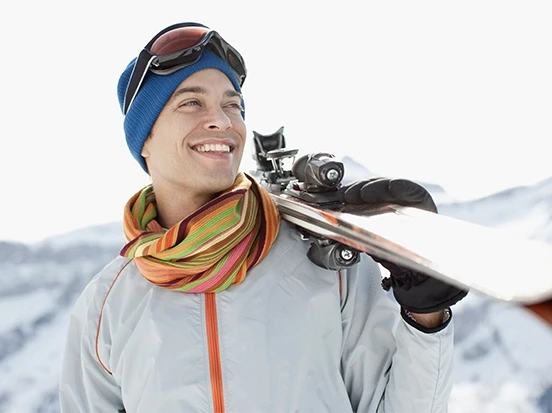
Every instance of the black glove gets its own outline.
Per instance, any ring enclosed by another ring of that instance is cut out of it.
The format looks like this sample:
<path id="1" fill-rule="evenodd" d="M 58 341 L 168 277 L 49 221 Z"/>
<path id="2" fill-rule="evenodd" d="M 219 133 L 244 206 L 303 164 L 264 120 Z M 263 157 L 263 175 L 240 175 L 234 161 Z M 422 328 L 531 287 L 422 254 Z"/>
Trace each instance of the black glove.
<path id="1" fill-rule="evenodd" d="M 382 286 L 387 292 L 391 287 L 396 300 L 405 310 L 415 313 L 429 313 L 443 310 L 455 304 L 467 295 L 468 290 L 463 290 L 435 278 L 374 256 L 371 257 L 390 272 L 390 276 L 382 280 Z M 437 208 L 429 192 L 422 186 L 412 181 L 404 179 L 372 178 L 372 179 L 356 181 L 347 185 L 342 186 L 338 191 L 338 196 L 342 202 L 359 205 L 374 205 L 395 204 L 417 208 L 437 213 Z"/>

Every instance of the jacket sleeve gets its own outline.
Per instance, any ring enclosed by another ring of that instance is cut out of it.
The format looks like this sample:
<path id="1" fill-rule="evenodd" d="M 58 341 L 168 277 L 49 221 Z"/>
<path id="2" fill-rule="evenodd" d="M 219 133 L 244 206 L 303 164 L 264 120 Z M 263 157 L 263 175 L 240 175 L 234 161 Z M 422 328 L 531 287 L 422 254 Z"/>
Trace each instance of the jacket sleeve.
<path id="1" fill-rule="evenodd" d="M 453 325 L 451 321 L 444 329 L 435 333 L 427 333 L 420 331 L 406 323 L 401 316 L 398 304 L 388 296 L 381 286 L 381 275 L 379 267 L 370 257 L 363 255 L 360 264 L 342 273 L 342 297 L 341 301 L 343 338 L 342 347 L 342 374 L 354 412 L 362 413 L 400 413 L 410 411 L 420 413 L 439 413 L 446 412 L 452 384 L 453 338 Z"/>
<path id="2" fill-rule="evenodd" d="M 59 391 L 61 413 L 87 413 L 96 412 L 113 413 L 124 412 L 120 389 L 112 375 L 107 372 L 99 361 L 96 355 L 96 336 L 102 303 L 107 290 L 96 276 L 86 288 L 75 304 L 70 316 L 63 357 Z"/>

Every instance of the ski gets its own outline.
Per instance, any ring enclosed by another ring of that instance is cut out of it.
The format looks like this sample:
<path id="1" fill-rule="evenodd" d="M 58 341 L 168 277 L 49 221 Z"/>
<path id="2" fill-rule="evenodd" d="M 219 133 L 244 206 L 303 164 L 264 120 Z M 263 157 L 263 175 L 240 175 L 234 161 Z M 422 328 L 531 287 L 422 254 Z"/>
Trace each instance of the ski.
<path id="1" fill-rule="evenodd" d="M 266 136 L 254 131 L 253 155 L 258 167 L 252 174 L 270 193 L 283 219 L 297 226 L 310 243 L 309 258 L 323 268 L 337 269 L 353 265 L 362 251 L 422 272 L 463 288 L 475 290 L 495 299 L 525 306 L 552 324 L 552 276 L 546 275 L 552 268 L 552 244 L 516 237 L 504 231 L 409 207 L 387 205 L 376 208 L 343 204 L 337 198 L 337 190 L 345 173 L 343 164 L 328 153 L 311 153 L 297 158 L 298 150 L 286 148 L 282 127 L 276 132 Z"/>

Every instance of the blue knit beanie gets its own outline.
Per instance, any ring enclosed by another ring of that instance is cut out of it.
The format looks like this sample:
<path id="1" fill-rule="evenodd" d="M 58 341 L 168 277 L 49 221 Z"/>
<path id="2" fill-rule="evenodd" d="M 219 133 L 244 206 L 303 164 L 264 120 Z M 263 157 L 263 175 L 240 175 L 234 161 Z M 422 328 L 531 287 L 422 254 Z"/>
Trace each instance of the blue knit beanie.
<path id="1" fill-rule="evenodd" d="M 210 50 L 205 50 L 199 60 L 192 65 L 183 68 L 169 75 L 158 75 L 152 72 L 148 72 L 141 86 L 124 119 L 124 130 L 127 144 L 133 156 L 139 163 L 143 170 L 147 172 L 147 167 L 144 159 L 141 154 L 143 146 L 159 114 L 180 83 L 193 74 L 203 69 L 214 68 L 220 70 L 229 78 L 237 92 L 241 93 L 240 85 L 230 66 L 222 59 Z M 122 111 L 127 87 L 136 59 L 135 57 L 129 64 L 120 77 L 118 84 L 118 99 Z"/>

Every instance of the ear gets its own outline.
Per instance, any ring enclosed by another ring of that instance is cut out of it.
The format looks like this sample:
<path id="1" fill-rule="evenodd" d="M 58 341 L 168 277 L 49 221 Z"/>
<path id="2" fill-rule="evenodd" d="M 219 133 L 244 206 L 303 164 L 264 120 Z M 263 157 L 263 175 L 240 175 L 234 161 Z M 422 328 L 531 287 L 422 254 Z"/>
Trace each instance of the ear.
<path id="1" fill-rule="evenodd" d="M 150 155 L 149 146 L 149 140 L 150 142 L 149 135 L 146 139 L 142 148 L 141 154 L 143 158 L 147 159 Z"/>

